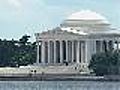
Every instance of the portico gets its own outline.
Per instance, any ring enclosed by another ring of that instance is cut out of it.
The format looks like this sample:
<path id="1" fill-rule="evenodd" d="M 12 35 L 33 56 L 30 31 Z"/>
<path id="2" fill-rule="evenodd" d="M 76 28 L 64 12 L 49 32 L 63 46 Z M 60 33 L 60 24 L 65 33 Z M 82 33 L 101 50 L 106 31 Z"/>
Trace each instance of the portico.
<path id="1" fill-rule="evenodd" d="M 44 41 L 37 42 L 40 44 L 37 44 L 37 57 L 38 55 L 37 59 L 37 63 L 61 63 L 67 62 L 72 63 L 86 63 L 86 61 L 82 61 L 84 57 L 84 60 L 86 55 L 87 55 L 87 43 L 86 45 L 84 44 L 88 41 L 77 40 L 79 41 L 73 40 L 49 40 L 51 41 L 47 40 L 42 40 Z M 40 46 L 38 45 L 41 45 L 41 50 L 39 48 Z M 41 51 L 41 57 L 39 55 Z"/>
<path id="2" fill-rule="evenodd" d="M 37 63 L 62 63 L 66 62 L 71 63 L 76 63 L 87 64 L 89 62 L 87 58 L 89 53 L 88 48 L 92 50 L 90 50 L 91 54 L 94 54 L 98 52 L 104 52 L 105 50 L 105 46 L 107 50 L 111 50 L 115 48 L 114 47 L 113 43 L 117 42 L 113 40 L 95 40 L 91 42 L 92 41 L 86 40 L 41 40 L 41 41 L 37 43 Z M 89 48 L 91 43 L 94 47 L 93 48 Z M 117 49 L 118 47 L 118 42 L 117 44 Z M 40 54 L 41 52 L 41 56 L 40 58 Z M 41 50 L 40 48 L 41 46 Z"/>
<path id="3" fill-rule="evenodd" d="M 82 12 L 78 12 L 71 15 L 65 20 L 64 20 L 60 26 L 51 30 L 45 31 L 44 31 L 41 33 L 35 33 L 37 45 L 37 58 L 36 62 L 38 65 L 41 64 L 62 64 L 68 62 L 66 63 L 74 64 L 78 64 L 83 67 L 87 67 L 93 54 L 108 51 L 114 51 L 114 50 L 119 48 L 119 45 L 120 35 L 117 31 L 110 27 L 110 25 L 108 21 L 103 17 L 95 12 L 89 11 L 80 11 Z M 90 18 L 89 16 L 87 17 L 86 15 L 89 15 L 90 13 Z M 116 48 L 115 46 L 116 44 Z M 91 16 L 92 15 L 94 16 Z"/>

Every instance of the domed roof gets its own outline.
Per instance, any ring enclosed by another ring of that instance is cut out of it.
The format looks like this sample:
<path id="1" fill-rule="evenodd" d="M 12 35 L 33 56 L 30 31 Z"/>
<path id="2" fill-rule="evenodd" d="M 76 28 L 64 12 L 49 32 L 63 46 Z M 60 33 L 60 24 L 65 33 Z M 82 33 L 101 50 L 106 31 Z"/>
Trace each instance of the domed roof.
<path id="1" fill-rule="evenodd" d="M 101 20 L 104 21 L 102 20 L 106 21 L 106 18 L 99 14 L 95 12 L 88 10 L 82 10 L 82 11 L 71 14 L 67 19 L 68 20 Z"/>
<path id="2" fill-rule="evenodd" d="M 109 26 L 110 24 L 105 17 L 104 17 L 98 13 L 88 10 L 83 10 L 79 12 L 77 12 L 72 14 L 63 21 L 61 25 L 63 27 L 80 27 L 83 26 L 81 27 L 86 26 L 84 27 L 91 26 Z"/>

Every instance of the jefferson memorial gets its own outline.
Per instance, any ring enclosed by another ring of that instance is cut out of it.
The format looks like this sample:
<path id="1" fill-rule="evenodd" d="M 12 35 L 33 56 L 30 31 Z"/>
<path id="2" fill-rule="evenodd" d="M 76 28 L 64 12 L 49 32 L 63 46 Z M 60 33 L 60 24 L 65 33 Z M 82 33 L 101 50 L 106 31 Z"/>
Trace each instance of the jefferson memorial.
<path id="1" fill-rule="evenodd" d="M 35 36 L 36 36 L 37 48 L 37 58 L 36 63 L 39 65 L 43 64 L 44 65 L 61 65 L 67 62 L 69 65 L 75 64 L 79 65 L 82 68 L 87 68 L 87 65 L 88 67 L 92 55 L 96 53 L 103 52 L 104 52 L 107 50 L 112 50 L 117 49 L 119 48 L 119 44 L 120 34 L 118 29 L 113 28 L 107 19 L 101 15 L 95 12 L 88 10 L 82 10 L 82 11 L 74 13 L 67 17 L 60 25 L 60 26 L 55 28 L 51 30 L 44 31 L 40 33 L 36 33 Z"/>

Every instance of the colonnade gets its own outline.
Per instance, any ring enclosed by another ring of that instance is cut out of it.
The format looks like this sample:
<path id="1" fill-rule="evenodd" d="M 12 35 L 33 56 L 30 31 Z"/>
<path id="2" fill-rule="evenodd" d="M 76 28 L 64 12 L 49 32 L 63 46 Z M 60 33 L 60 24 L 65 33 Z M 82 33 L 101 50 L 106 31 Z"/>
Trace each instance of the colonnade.
<path id="1" fill-rule="evenodd" d="M 58 63 L 66 63 L 64 62 L 73 63 L 78 63 L 82 64 L 89 63 L 89 59 L 90 59 L 88 56 L 98 52 L 102 52 L 106 50 L 104 49 L 111 50 L 114 48 L 114 44 L 115 42 L 111 40 L 109 41 L 94 40 L 93 44 L 87 42 L 89 41 L 85 40 L 49 40 L 45 41 L 47 40 L 43 40 L 39 42 L 37 42 L 37 59 L 36 63 L 38 64 L 40 63 L 47 64 L 51 63 L 49 64 Z M 119 44 L 117 41 L 117 49 L 119 48 Z"/>
<path id="2" fill-rule="evenodd" d="M 60 41 L 45 41 L 37 42 L 37 59 L 36 63 L 67 63 L 65 62 L 72 63 L 85 63 L 88 61 L 85 61 L 85 57 L 88 57 L 84 55 L 87 55 L 87 45 L 85 41 L 79 41 L 73 40 L 75 41 L 66 40 L 62 40 Z"/>

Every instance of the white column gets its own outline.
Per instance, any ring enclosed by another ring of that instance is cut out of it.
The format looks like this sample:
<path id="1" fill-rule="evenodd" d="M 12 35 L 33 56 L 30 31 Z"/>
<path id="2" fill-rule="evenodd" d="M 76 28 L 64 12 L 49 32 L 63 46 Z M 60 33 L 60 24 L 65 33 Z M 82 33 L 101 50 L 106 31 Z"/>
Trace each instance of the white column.
<path id="1" fill-rule="evenodd" d="M 72 62 L 74 62 L 74 41 L 72 41 Z"/>
<path id="2" fill-rule="evenodd" d="M 42 58 L 41 62 L 44 63 L 45 63 L 45 43 L 46 42 L 42 41 L 42 48 L 41 46 L 42 50 L 41 48 L 42 55 L 41 53 Z"/>
<path id="3" fill-rule="evenodd" d="M 117 46 L 116 41 L 117 40 L 113 40 L 113 43 L 114 47 L 113 45 L 114 49 L 112 50 L 116 50 L 116 44 Z"/>
<path id="4" fill-rule="evenodd" d="M 85 43 L 81 42 L 81 64 L 85 63 L 84 62 L 84 44 Z"/>
<path id="5" fill-rule="evenodd" d="M 64 42 L 60 41 L 60 63 L 63 63 L 63 43 Z"/>
<path id="6" fill-rule="evenodd" d="M 104 51 L 103 50 L 103 46 L 101 45 L 103 45 L 103 41 L 101 39 L 100 42 L 100 52 Z"/>
<path id="7" fill-rule="evenodd" d="M 76 60 L 77 58 L 77 63 L 80 63 L 80 41 L 77 41 L 77 45 L 75 46 L 77 46 L 76 50 L 77 48 L 76 52 L 77 50 L 77 56 Z"/>
<path id="8" fill-rule="evenodd" d="M 117 51 L 119 48 L 119 42 L 117 41 L 116 40 L 117 44 Z"/>
<path id="9" fill-rule="evenodd" d="M 91 45 L 92 41 L 91 40 L 87 40 L 87 50 L 86 48 L 87 56 L 86 54 L 87 58 L 87 63 L 89 64 L 91 57 L 93 54 L 91 46 L 92 48 L 92 43 Z"/>
<path id="10" fill-rule="evenodd" d="M 39 64 L 39 50 L 40 52 L 39 47 L 39 41 L 37 41 L 37 57 L 36 64 Z"/>
<path id="11" fill-rule="evenodd" d="M 94 48 L 93 46 L 94 50 L 94 55 L 96 52 L 96 40 L 94 40 Z"/>
<path id="12" fill-rule="evenodd" d="M 87 44 L 88 44 L 86 39 L 85 44 L 85 63 L 88 63 L 88 57 L 87 52 L 88 54 L 87 47 L 88 49 Z"/>
<path id="13" fill-rule="evenodd" d="M 54 41 L 54 63 L 56 63 L 56 41 Z"/>
<path id="14" fill-rule="evenodd" d="M 50 55 L 50 41 L 48 41 L 48 63 L 52 62 L 51 61 L 50 58 L 51 60 Z"/>
<path id="15" fill-rule="evenodd" d="M 68 41 L 66 41 L 66 62 L 68 62 Z"/>
<path id="16" fill-rule="evenodd" d="M 109 41 L 106 41 L 107 52 L 109 49 Z"/>

